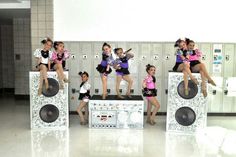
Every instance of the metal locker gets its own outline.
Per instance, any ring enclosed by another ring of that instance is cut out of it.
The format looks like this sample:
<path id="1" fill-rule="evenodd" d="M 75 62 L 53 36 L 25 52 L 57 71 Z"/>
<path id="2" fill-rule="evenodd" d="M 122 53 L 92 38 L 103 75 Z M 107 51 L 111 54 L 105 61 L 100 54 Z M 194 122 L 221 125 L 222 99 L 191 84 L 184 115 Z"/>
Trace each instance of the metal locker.
<path id="1" fill-rule="evenodd" d="M 140 62 L 139 59 L 139 47 L 138 43 L 127 43 L 127 49 L 132 48 L 132 51 L 131 51 L 134 55 L 135 56 L 131 59 L 130 59 L 129 63 L 129 67 L 130 75 L 134 77 L 138 77 L 140 72 L 139 67 Z M 139 80 L 135 80 L 133 81 L 137 81 Z"/>
<path id="2" fill-rule="evenodd" d="M 99 77 L 100 75 L 100 74 L 96 69 L 97 65 L 100 64 L 100 63 L 102 59 L 102 47 L 103 43 L 97 42 L 93 44 L 93 49 L 91 59 L 91 63 L 93 63 L 92 72 L 93 70 L 93 76 Z"/>
<path id="3" fill-rule="evenodd" d="M 124 51 L 130 48 L 126 47 L 126 42 L 119 42 L 116 44 L 117 48 L 122 48 Z M 114 48 L 115 48 L 115 47 L 114 46 Z"/>
<path id="4" fill-rule="evenodd" d="M 151 62 L 150 63 L 154 65 L 156 68 L 156 76 L 160 77 L 161 75 L 162 77 L 162 69 L 163 57 L 162 52 L 163 52 L 162 48 L 162 44 L 160 43 L 154 43 L 156 44 L 152 44 L 151 52 L 152 57 L 150 58 Z"/>
<path id="5" fill-rule="evenodd" d="M 162 102 L 163 95 L 162 97 L 163 93 L 164 95 L 162 88 L 162 78 L 160 77 L 156 77 L 156 83 L 157 93 L 157 97 L 156 97 L 160 105 L 160 109 L 159 112 L 166 112 L 166 105 L 163 103 Z"/>
<path id="6" fill-rule="evenodd" d="M 223 111 L 223 104 L 222 100 L 223 92 L 222 87 L 223 89 L 223 78 L 221 77 L 212 77 L 213 81 L 214 80 L 217 85 L 216 87 L 215 87 L 211 85 L 207 86 L 209 87 L 208 90 L 208 112 L 219 113 Z"/>
<path id="7" fill-rule="evenodd" d="M 170 71 L 172 71 L 173 66 L 174 67 L 176 60 L 175 52 L 176 50 L 174 47 L 174 43 L 164 43 L 163 46 L 163 57 L 162 55 L 163 59 L 162 57 L 163 61 L 163 66 L 164 66 L 163 68 L 164 72 L 163 70 L 163 75 L 161 76 L 168 78 L 168 71 L 172 70 Z M 167 87 L 166 88 L 167 90 Z"/>
<path id="8" fill-rule="evenodd" d="M 141 49 L 139 57 L 140 62 L 140 66 L 139 68 L 141 76 L 145 76 L 146 74 L 146 65 L 148 64 L 152 64 L 151 61 L 152 61 L 151 58 L 151 45 L 149 44 L 141 44 L 140 47 Z"/>
<path id="9" fill-rule="evenodd" d="M 212 44 L 206 43 L 201 43 L 200 45 L 199 43 L 199 48 L 202 53 L 202 56 L 201 61 L 205 64 L 206 68 L 210 75 L 211 73 L 212 75 L 212 64 L 213 60 L 212 49 Z"/>
<path id="10" fill-rule="evenodd" d="M 163 78 L 162 83 L 162 92 L 161 90 L 162 98 L 162 103 L 161 101 L 162 104 L 161 105 L 163 109 L 165 108 L 166 110 L 167 106 L 167 103 L 168 99 L 167 101 L 168 95 L 168 77 L 163 77 L 165 78 L 161 77 Z M 165 112 L 168 110 L 163 111 Z"/>
<path id="11" fill-rule="evenodd" d="M 81 77 L 79 76 L 72 76 L 71 78 L 70 76 L 69 91 L 69 110 L 72 111 L 76 111 L 79 104 L 79 99 L 78 101 L 80 87 L 81 79 Z M 90 83 L 90 80 L 89 81 Z"/>
<path id="12" fill-rule="evenodd" d="M 89 73 L 90 74 L 92 74 L 93 71 L 92 70 L 93 66 L 92 68 L 91 60 L 92 56 L 91 57 L 92 51 L 92 45 L 91 43 L 83 42 L 81 43 L 80 44 L 80 48 L 79 57 L 78 57 L 79 59 L 80 71 L 85 71 Z"/>
<path id="13" fill-rule="evenodd" d="M 69 44 L 64 45 L 66 46 L 64 47 L 69 51 L 70 55 L 70 57 L 66 62 L 66 67 L 68 67 L 70 75 L 71 76 L 78 76 L 78 73 L 80 69 L 79 64 L 80 60 L 79 62 L 79 43 L 77 42 L 73 42 Z"/>
<path id="14" fill-rule="evenodd" d="M 234 70 L 235 66 L 233 65 L 234 63 L 234 57 L 235 59 L 234 54 L 235 48 L 234 44 L 224 44 L 224 48 L 223 53 L 224 53 L 223 66 L 223 76 L 226 78 L 235 76 L 234 75 Z"/>
<path id="15" fill-rule="evenodd" d="M 91 84 L 93 88 L 93 90 L 91 92 L 92 95 L 101 95 L 102 93 L 102 84 L 101 77 L 93 77 L 91 80 Z"/>
<path id="16" fill-rule="evenodd" d="M 234 101 L 235 97 L 234 96 L 230 96 L 231 94 L 229 90 L 228 92 L 228 86 L 232 86 L 231 82 L 229 82 L 230 78 L 236 76 L 234 75 L 234 71 L 235 65 L 234 67 L 234 62 L 235 54 L 234 56 L 235 49 L 235 45 L 233 44 L 224 44 L 224 48 L 223 53 L 224 53 L 223 68 L 223 74 L 224 80 L 223 89 L 223 111 L 221 112 L 225 112 L 228 113 L 233 112 Z"/>
<path id="17" fill-rule="evenodd" d="M 108 95 L 112 95 L 116 94 L 116 77 L 112 77 L 108 76 L 107 79 L 107 89 Z M 100 78 L 100 85 L 102 88 L 102 82 Z"/>

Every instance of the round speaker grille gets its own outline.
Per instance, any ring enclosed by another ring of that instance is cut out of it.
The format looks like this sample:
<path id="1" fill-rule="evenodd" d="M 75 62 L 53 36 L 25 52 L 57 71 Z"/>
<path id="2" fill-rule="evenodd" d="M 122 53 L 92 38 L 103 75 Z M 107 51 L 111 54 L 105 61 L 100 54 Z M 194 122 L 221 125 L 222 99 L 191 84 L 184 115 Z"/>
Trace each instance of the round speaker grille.
<path id="1" fill-rule="evenodd" d="M 194 123 L 196 119 L 196 115 L 194 111 L 191 108 L 187 107 L 182 107 L 178 109 L 175 114 L 175 118 L 177 122 L 181 125 L 185 126 L 189 126 L 193 124 Z"/>
<path id="2" fill-rule="evenodd" d="M 51 104 L 46 104 L 48 105 L 43 106 L 40 110 L 39 114 L 41 119 L 45 122 L 47 123 L 51 123 L 57 120 L 59 116 L 59 111 L 57 107 Z"/>
<path id="3" fill-rule="evenodd" d="M 197 95 L 198 91 L 198 87 L 193 81 L 189 80 L 188 82 L 188 86 L 189 94 L 187 95 L 185 95 L 184 81 L 181 81 L 178 86 L 177 89 L 179 96 L 185 99 L 191 99 L 195 97 Z"/>

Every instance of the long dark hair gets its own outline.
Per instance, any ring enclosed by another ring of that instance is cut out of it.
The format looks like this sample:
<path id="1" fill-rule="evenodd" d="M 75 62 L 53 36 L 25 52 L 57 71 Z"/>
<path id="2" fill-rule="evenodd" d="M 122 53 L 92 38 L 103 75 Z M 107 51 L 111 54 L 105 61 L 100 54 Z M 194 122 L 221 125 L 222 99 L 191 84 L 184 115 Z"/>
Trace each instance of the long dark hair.
<path id="1" fill-rule="evenodd" d="M 60 44 L 65 44 L 61 41 L 55 41 L 53 45 L 54 49 L 57 50 L 57 46 Z"/>

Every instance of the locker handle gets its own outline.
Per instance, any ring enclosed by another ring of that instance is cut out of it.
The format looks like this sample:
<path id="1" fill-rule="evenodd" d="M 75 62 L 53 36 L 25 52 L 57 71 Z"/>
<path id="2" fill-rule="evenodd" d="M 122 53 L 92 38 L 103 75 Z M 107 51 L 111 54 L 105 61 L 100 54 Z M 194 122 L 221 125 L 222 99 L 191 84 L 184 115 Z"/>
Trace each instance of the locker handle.
<path id="1" fill-rule="evenodd" d="M 168 89 L 166 89 L 165 92 L 165 94 L 168 94 Z"/>
<path id="2" fill-rule="evenodd" d="M 230 58 L 229 55 L 226 55 L 225 60 L 228 61 L 229 61 Z"/>
<path id="3" fill-rule="evenodd" d="M 73 94 L 77 91 L 76 90 L 75 88 L 72 88 L 72 92 Z"/>
<path id="4" fill-rule="evenodd" d="M 132 89 L 129 91 L 133 94 L 134 93 L 134 89 Z"/>
<path id="5" fill-rule="evenodd" d="M 111 90 L 109 89 L 107 89 L 107 91 L 109 94 Z"/>
<path id="6" fill-rule="evenodd" d="M 224 94 L 227 95 L 228 95 L 228 90 L 224 90 Z"/>
<path id="7" fill-rule="evenodd" d="M 214 95 L 216 95 L 216 90 L 213 90 L 212 93 Z"/>

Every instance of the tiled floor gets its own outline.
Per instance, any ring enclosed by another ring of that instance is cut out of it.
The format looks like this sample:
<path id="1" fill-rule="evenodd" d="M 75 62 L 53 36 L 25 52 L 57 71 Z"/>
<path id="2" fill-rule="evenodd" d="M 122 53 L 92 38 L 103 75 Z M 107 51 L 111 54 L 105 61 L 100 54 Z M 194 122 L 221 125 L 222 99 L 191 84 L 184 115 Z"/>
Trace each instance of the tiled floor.
<path id="1" fill-rule="evenodd" d="M 107 156 L 116 157 L 136 156 L 141 157 L 143 156 L 148 157 L 230 157 L 236 156 L 236 117 L 208 117 L 208 128 L 195 136 L 175 134 L 167 134 L 165 131 L 165 116 L 161 116 L 157 117 L 157 125 L 154 126 L 146 125 L 143 130 L 114 129 L 110 130 L 94 129 L 90 129 L 86 126 L 80 126 L 79 123 L 78 116 L 74 115 L 70 115 L 70 128 L 67 130 L 60 130 L 30 131 L 29 101 L 21 100 L 15 100 L 11 97 L 7 98 L 0 98 L 0 157 L 64 157 L 68 156 L 79 157 L 109 157 Z"/>

